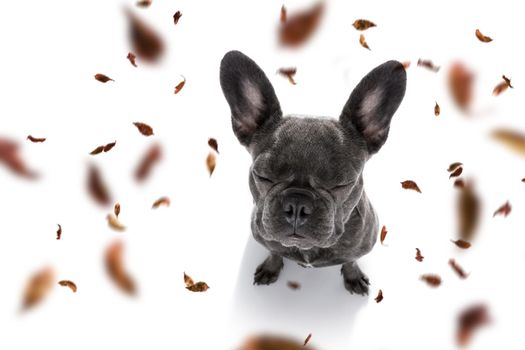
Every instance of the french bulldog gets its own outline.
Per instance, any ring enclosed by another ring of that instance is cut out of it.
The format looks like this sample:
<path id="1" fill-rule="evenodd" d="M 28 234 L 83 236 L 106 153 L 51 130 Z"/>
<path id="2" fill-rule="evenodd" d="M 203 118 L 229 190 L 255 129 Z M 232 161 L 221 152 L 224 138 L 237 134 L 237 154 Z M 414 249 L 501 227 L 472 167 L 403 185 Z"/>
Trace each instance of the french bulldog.
<path id="1" fill-rule="evenodd" d="M 368 295 L 369 280 L 357 264 L 358 259 L 371 251 L 377 239 L 379 226 L 378 217 L 364 191 L 362 173 L 366 161 L 383 146 L 387 138 L 392 117 L 404 97 L 406 86 L 406 73 L 402 64 L 396 61 L 389 61 L 375 68 L 364 77 L 350 95 L 338 120 L 326 118 L 289 115 L 284 117 L 274 90 L 266 75 L 254 61 L 239 51 L 229 51 L 222 60 L 220 70 L 220 84 L 230 108 L 233 131 L 240 143 L 246 147 L 253 159 L 249 177 L 249 185 L 254 201 L 251 224 L 254 239 L 268 249 L 270 254 L 257 268 L 254 275 L 254 284 L 270 284 L 276 281 L 284 265 L 283 258 L 292 260 L 306 267 L 323 267 L 341 264 L 345 288 L 351 293 Z"/>

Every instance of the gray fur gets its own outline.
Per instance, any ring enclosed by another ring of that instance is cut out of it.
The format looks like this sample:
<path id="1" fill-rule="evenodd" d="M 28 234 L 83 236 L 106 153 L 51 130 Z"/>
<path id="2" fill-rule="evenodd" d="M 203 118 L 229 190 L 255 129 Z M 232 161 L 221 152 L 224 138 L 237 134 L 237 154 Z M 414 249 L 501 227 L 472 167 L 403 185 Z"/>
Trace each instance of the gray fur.
<path id="1" fill-rule="evenodd" d="M 250 169 L 249 185 L 255 204 L 252 215 L 252 233 L 255 239 L 270 251 L 270 256 L 257 268 L 254 279 L 255 284 L 269 284 L 276 281 L 283 265 L 282 258 L 287 258 L 305 266 L 321 267 L 341 264 L 345 287 L 352 293 L 368 294 L 368 280 L 355 261 L 372 250 L 377 238 L 379 226 L 377 216 L 363 189 L 363 167 L 370 156 L 379 150 L 387 138 L 391 119 L 405 94 L 406 74 L 400 62 L 389 61 L 371 71 L 355 88 L 344 107 L 339 120 L 291 115 L 283 117 L 278 100 L 271 84 L 260 68 L 248 57 L 237 51 L 231 51 L 222 59 L 220 76 L 221 86 L 232 113 L 232 125 L 235 134 L 252 155 L 253 163 Z"/>

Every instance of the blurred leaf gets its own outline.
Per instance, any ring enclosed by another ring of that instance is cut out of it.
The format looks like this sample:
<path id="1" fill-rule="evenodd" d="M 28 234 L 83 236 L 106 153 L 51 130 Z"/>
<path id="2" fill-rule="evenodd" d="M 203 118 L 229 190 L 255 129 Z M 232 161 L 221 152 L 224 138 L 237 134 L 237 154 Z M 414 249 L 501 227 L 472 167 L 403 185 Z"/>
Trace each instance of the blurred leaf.
<path id="1" fill-rule="evenodd" d="M 137 67 L 136 60 L 136 55 L 135 55 L 131 52 L 129 52 L 127 56 L 127 58 L 134 67 Z"/>
<path id="2" fill-rule="evenodd" d="M 504 129 L 497 129 L 492 132 L 492 137 L 514 151 L 519 153 L 525 156 L 525 135 L 512 130 Z"/>
<path id="3" fill-rule="evenodd" d="M 164 44 L 161 38 L 157 32 L 131 12 L 131 10 L 126 10 L 125 12 L 129 22 L 129 36 L 131 43 L 133 52 L 139 57 L 145 61 L 153 63 L 159 60 L 164 51 Z"/>
<path id="4" fill-rule="evenodd" d="M 463 310 L 458 316 L 458 326 L 456 336 L 456 338 L 458 345 L 463 347 L 467 345 L 470 341 L 474 332 L 480 327 L 489 323 L 490 319 L 486 305 L 478 304 L 469 307 Z"/>
<path id="5" fill-rule="evenodd" d="M 211 152 L 210 152 L 207 157 L 206 162 L 210 178 L 213 173 L 216 165 L 216 155 Z"/>
<path id="6" fill-rule="evenodd" d="M 22 311 L 32 308 L 43 300 L 47 295 L 51 289 L 53 285 L 54 275 L 54 270 L 50 267 L 45 267 L 34 274 L 29 280 L 26 286 L 23 297 L 22 307 Z"/>
<path id="7" fill-rule="evenodd" d="M 88 170 L 88 175 L 87 184 L 88 192 L 95 201 L 99 204 L 105 206 L 111 204 L 111 199 L 107 187 L 103 181 L 99 169 L 95 165 L 91 164 Z"/>
<path id="8" fill-rule="evenodd" d="M 109 226 L 113 229 L 117 231 L 125 231 L 126 227 L 120 222 L 114 214 L 108 214 L 106 217 Z"/>
<path id="9" fill-rule="evenodd" d="M 287 285 L 290 289 L 295 290 L 297 290 L 301 288 L 301 287 L 300 283 L 293 281 L 287 281 Z"/>
<path id="10" fill-rule="evenodd" d="M 457 263 L 454 259 L 450 259 L 449 262 L 449 266 L 451 266 L 453 270 L 454 270 L 461 279 L 466 279 L 468 276 L 462 268 Z"/>
<path id="11" fill-rule="evenodd" d="M 440 67 L 435 65 L 431 60 L 418 59 L 417 65 L 421 67 L 423 67 L 427 69 L 437 73 L 440 69 Z"/>
<path id="12" fill-rule="evenodd" d="M 140 182 L 145 180 L 149 175 L 155 163 L 157 163 L 161 158 L 162 154 L 160 145 L 154 144 L 148 149 L 140 161 L 138 166 L 135 172 L 135 179 Z"/>
<path id="13" fill-rule="evenodd" d="M 119 215 L 121 210 L 121 207 L 120 203 L 117 202 L 114 206 L 114 213 L 117 218 L 118 218 Z"/>
<path id="14" fill-rule="evenodd" d="M 468 110 L 471 104 L 472 100 L 473 88 L 474 74 L 468 70 L 466 66 L 463 63 L 457 62 L 452 64 L 451 68 L 448 74 L 448 85 L 453 99 L 456 104 L 461 110 L 466 111 Z"/>
<path id="15" fill-rule="evenodd" d="M 136 294 L 136 288 L 135 283 L 126 271 L 125 271 L 123 259 L 123 244 L 119 241 L 115 241 L 106 249 L 105 256 L 105 261 L 106 269 L 110 277 L 115 284 L 124 292 L 130 295 Z"/>
<path id="16" fill-rule="evenodd" d="M 296 13 L 292 15 L 288 15 L 286 21 L 281 23 L 279 34 L 281 45 L 292 47 L 297 47 L 304 43 L 315 31 L 318 27 L 321 17 L 324 11 L 324 2 L 320 2 L 308 10 Z"/>
<path id="17" fill-rule="evenodd" d="M 139 7 L 145 8 L 149 7 L 152 3 L 152 0 L 141 0 L 137 1 L 136 5 Z"/>
<path id="18" fill-rule="evenodd" d="M 493 217 L 494 217 L 497 215 L 501 215 L 505 217 L 507 217 L 510 213 L 512 209 L 511 205 L 510 204 L 508 200 L 507 202 L 506 202 L 494 212 Z"/>
<path id="19" fill-rule="evenodd" d="M 478 226 L 480 217 L 480 211 L 481 203 L 472 183 L 467 184 L 463 183 L 463 187 L 457 186 L 459 193 L 457 197 L 457 212 L 459 237 L 465 240 L 472 240 Z"/>
<path id="20" fill-rule="evenodd" d="M 429 286 L 433 287 L 437 287 L 441 285 L 441 278 L 439 275 L 431 274 L 423 274 L 425 275 L 421 275 L 420 278 L 421 280 L 426 282 Z"/>
<path id="21" fill-rule="evenodd" d="M 248 338 L 238 350 L 315 350 L 309 346 L 305 346 L 302 342 L 280 336 L 264 335 L 262 335 Z"/>
<path id="22" fill-rule="evenodd" d="M 305 339 L 303 346 L 306 346 L 310 340 L 312 336 L 311 332 Z"/>
<path id="23" fill-rule="evenodd" d="M 56 240 L 60 240 L 61 238 L 62 232 L 62 228 L 60 224 L 56 224 L 58 225 L 58 229 L 56 233 L 57 237 L 56 235 Z"/>
<path id="24" fill-rule="evenodd" d="M 174 23 L 175 25 L 178 24 L 180 17 L 181 19 L 182 13 L 179 11 L 177 11 L 173 16 Z"/>
<path id="25" fill-rule="evenodd" d="M 33 172 L 29 170 L 20 155 L 18 145 L 14 142 L 8 139 L 0 138 L 0 163 L 4 163 L 12 172 L 18 175 L 31 179 L 36 179 L 37 175 Z"/>
<path id="26" fill-rule="evenodd" d="M 435 102 L 434 113 L 436 117 L 440 115 L 440 107 L 437 102 Z"/>
<path id="27" fill-rule="evenodd" d="M 282 5 L 280 13 L 280 22 L 282 23 L 286 22 L 287 18 L 287 11 L 285 6 L 283 5 Z"/>

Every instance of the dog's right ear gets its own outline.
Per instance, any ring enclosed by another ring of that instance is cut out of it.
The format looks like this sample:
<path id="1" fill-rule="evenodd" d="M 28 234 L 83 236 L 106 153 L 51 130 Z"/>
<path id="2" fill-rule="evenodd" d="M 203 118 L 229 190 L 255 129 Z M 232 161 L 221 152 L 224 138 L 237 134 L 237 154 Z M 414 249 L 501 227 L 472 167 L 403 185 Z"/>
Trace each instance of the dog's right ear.
<path id="1" fill-rule="evenodd" d="M 220 73 L 220 82 L 223 92 L 231 110 L 232 127 L 235 134 L 243 146 L 249 147 L 254 135 L 258 132 L 279 121 L 282 115 L 280 105 L 273 88 L 269 80 L 259 66 L 251 59 L 239 51 L 230 51 L 224 57 L 221 62 Z"/>

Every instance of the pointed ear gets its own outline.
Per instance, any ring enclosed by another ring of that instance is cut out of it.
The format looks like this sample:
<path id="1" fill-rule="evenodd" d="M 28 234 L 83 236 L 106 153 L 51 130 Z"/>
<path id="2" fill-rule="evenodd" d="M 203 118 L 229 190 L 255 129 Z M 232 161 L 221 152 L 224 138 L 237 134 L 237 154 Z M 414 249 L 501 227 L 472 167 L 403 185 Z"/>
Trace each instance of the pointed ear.
<path id="1" fill-rule="evenodd" d="M 249 146 L 254 135 L 262 129 L 278 121 L 282 115 L 279 102 L 276 96 L 273 88 L 270 82 L 264 73 L 258 65 L 248 57 L 239 51 L 230 51 L 224 57 L 221 62 L 220 73 L 220 82 L 223 92 L 231 110 L 232 127 L 235 134 L 243 146 Z"/>
<path id="2" fill-rule="evenodd" d="M 344 127 L 349 128 L 353 127 L 358 130 L 366 142 L 368 148 L 369 154 L 375 154 L 387 140 L 391 119 L 399 106 L 404 96 L 406 87 L 406 73 L 402 64 L 396 61 L 388 61 L 374 69 L 363 78 L 353 91 L 344 107 L 340 118 L 340 122 Z"/>

